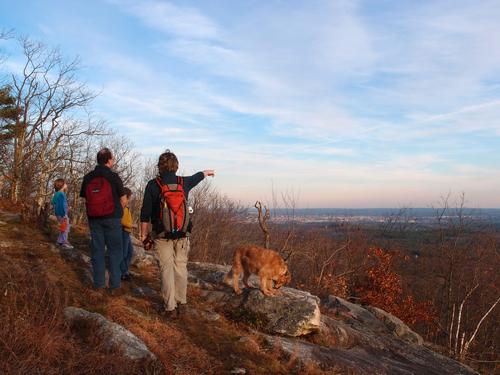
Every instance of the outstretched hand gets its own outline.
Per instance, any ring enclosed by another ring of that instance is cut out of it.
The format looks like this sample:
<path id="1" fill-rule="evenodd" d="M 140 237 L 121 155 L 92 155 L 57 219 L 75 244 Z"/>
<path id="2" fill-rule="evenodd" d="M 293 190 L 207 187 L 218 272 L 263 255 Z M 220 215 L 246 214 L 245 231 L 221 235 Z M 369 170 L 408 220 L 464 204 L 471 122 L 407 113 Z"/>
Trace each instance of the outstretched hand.
<path id="1" fill-rule="evenodd" d="M 213 170 L 204 170 L 203 172 L 205 177 L 210 176 L 214 177 L 215 175 L 215 171 Z"/>

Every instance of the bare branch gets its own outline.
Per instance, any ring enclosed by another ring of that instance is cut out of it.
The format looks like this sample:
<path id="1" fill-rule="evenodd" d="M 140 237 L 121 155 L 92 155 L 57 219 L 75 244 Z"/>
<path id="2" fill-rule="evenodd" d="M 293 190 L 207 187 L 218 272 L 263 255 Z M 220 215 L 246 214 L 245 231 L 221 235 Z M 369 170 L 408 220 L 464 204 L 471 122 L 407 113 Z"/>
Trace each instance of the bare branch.
<path id="1" fill-rule="evenodd" d="M 318 287 L 321 285 L 326 267 L 329 265 L 335 256 L 337 254 L 341 251 L 345 249 L 349 246 L 351 239 L 350 241 L 350 237 L 347 242 L 342 246 L 334 250 L 330 255 L 322 264 L 320 273 L 318 279 L 317 285 Z"/>
<path id="2" fill-rule="evenodd" d="M 262 205 L 260 201 L 257 201 L 254 206 L 258 211 L 258 217 L 259 225 L 264 234 L 265 249 L 269 249 L 270 239 L 270 235 L 267 223 L 267 221 L 270 217 L 270 213 L 268 208 L 264 205 L 264 214 L 263 212 Z"/>
<path id="3" fill-rule="evenodd" d="M 500 301 L 500 297 L 497 298 L 497 299 L 482 317 L 476 326 L 475 330 L 471 336 L 467 341 L 464 346 L 462 358 L 468 351 L 470 345 L 474 340 L 480 327 L 484 321 L 497 305 Z"/>
<path id="4" fill-rule="evenodd" d="M 477 288 L 478 288 L 479 284 L 476 284 L 465 296 L 462 301 L 459 308 L 458 312 L 457 323 L 455 339 L 455 347 L 454 352 L 457 353 L 457 348 L 459 340 L 459 336 L 461 325 L 462 312 L 464 305 L 467 300 Z"/>

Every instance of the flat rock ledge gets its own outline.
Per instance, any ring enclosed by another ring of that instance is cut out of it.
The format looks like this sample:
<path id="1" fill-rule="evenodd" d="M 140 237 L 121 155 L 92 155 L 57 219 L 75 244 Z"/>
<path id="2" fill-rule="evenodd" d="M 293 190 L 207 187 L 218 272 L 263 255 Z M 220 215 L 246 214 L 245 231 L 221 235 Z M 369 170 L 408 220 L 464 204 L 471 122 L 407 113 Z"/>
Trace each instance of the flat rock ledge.
<path id="1" fill-rule="evenodd" d="M 424 341 L 420 335 L 409 328 L 406 324 L 396 317 L 389 313 L 379 308 L 371 306 L 363 306 L 355 304 L 338 297 L 330 295 L 323 305 L 324 311 L 328 311 L 331 315 L 344 320 L 348 323 L 355 329 L 363 330 L 364 331 L 369 330 L 374 333 L 384 333 L 389 332 L 407 342 L 413 344 L 422 345 Z"/>
<path id="2" fill-rule="evenodd" d="M 417 333 L 412 330 L 403 322 L 398 318 L 391 314 L 377 307 L 369 306 L 368 309 L 371 312 L 380 320 L 381 320 L 392 333 L 407 342 L 419 345 L 423 345 L 424 341 L 422 337 Z"/>
<path id="3" fill-rule="evenodd" d="M 229 317 L 249 324 L 262 331 L 272 334 L 277 334 L 294 337 L 306 335 L 313 332 L 319 332 L 321 324 L 321 315 L 319 307 L 319 298 L 307 292 L 285 287 L 280 289 L 281 295 L 269 297 L 264 296 L 258 288 L 259 282 L 257 277 L 253 276 L 249 280 L 252 288 L 246 289 L 242 295 L 236 295 L 232 289 L 222 281 L 231 267 L 205 263 L 192 262 L 188 264 L 190 284 L 200 288 L 200 294 L 202 298 L 224 310 Z"/>
<path id="4" fill-rule="evenodd" d="M 303 340 L 299 338 L 279 337 L 268 335 L 263 336 L 270 347 L 278 348 L 291 358 L 295 358 L 303 364 L 313 364 L 325 370 L 335 370 L 339 371 L 339 367 L 348 373 L 358 374 L 411 375 L 480 375 L 470 368 L 449 358 L 436 353 L 422 346 L 411 345 L 395 338 L 391 340 L 383 339 L 377 347 L 362 345 L 355 345 L 349 348 L 343 347 L 329 347 L 315 344 Z"/>
<path id="5" fill-rule="evenodd" d="M 133 360 L 148 359 L 156 359 L 155 355 L 151 352 L 149 350 L 145 344 L 131 332 L 120 325 L 110 321 L 100 314 L 91 312 L 77 307 L 66 307 L 64 310 L 64 316 L 70 323 L 75 324 L 82 320 L 86 321 L 91 320 L 97 323 L 98 329 L 97 334 L 101 335 L 105 340 L 107 346 L 111 349 L 118 349 L 122 351 L 125 356 Z"/>

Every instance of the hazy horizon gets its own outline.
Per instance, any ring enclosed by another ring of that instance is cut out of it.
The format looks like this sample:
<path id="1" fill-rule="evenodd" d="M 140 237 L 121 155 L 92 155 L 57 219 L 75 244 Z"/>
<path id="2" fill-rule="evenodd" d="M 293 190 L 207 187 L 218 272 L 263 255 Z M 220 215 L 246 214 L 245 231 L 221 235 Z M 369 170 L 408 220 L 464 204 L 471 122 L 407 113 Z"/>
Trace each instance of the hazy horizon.
<path id="1" fill-rule="evenodd" d="M 311 210 L 323 210 L 340 211 L 344 210 L 349 211 L 361 211 L 372 210 L 397 212 L 401 210 L 406 210 L 407 212 L 424 211 L 438 211 L 443 209 L 443 207 L 295 207 L 294 209 L 285 207 L 276 207 L 270 209 L 273 210 L 287 211 L 296 210 L 304 211 Z M 481 211 L 489 212 L 500 213 L 500 207 L 463 207 L 464 212 L 483 212 Z M 447 212 L 454 212 L 459 209 L 455 207 L 449 207 Z M 253 206 L 249 206 L 246 208 L 256 210 Z"/>

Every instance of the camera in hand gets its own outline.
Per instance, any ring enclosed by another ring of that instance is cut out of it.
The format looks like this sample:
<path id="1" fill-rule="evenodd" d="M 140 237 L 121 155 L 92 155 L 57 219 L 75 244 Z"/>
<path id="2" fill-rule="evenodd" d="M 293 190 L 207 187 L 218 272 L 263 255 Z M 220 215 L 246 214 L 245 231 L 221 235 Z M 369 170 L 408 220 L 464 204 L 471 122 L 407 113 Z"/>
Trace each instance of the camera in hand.
<path id="1" fill-rule="evenodd" d="M 147 251 L 151 250 L 154 244 L 154 242 L 149 233 L 145 240 L 144 238 L 143 245 L 144 249 Z"/>

